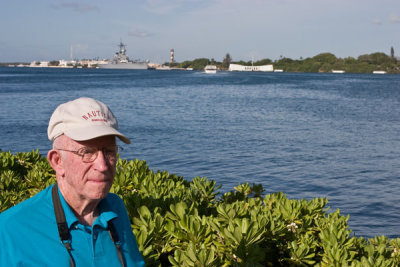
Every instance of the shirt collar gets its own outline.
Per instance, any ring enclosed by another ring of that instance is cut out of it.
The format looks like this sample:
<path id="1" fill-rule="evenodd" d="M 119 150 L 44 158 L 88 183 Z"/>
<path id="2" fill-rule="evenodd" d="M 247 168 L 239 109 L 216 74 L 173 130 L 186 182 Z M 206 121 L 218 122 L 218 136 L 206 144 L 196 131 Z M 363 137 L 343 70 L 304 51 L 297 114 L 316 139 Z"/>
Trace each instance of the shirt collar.
<path id="1" fill-rule="evenodd" d="M 108 226 L 108 221 L 109 221 L 119 216 L 112 209 L 107 197 L 106 198 L 101 200 L 99 204 L 99 215 L 97 219 L 95 221 L 92 226 L 99 225 L 100 227 L 107 228 Z M 71 226 L 75 224 L 75 223 L 79 223 L 79 221 L 66 201 L 61 193 L 59 189 L 58 188 L 58 192 L 60 197 L 61 204 L 63 208 L 65 215 L 66 221 L 69 229 L 71 229 Z"/>

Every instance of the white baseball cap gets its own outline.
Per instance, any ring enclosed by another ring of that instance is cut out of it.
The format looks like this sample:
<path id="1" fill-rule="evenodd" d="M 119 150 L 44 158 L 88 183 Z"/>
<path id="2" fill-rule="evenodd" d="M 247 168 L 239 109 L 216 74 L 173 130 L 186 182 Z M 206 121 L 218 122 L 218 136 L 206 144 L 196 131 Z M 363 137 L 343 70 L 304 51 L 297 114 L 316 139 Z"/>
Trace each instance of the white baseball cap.
<path id="1" fill-rule="evenodd" d="M 52 142 L 59 136 L 64 134 L 75 141 L 84 141 L 99 137 L 110 135 L 116 136 L 122 141 L 127 144 L 130 144 L 130 139 L 118 131 L 118 122 L 108 106 L 101 102 L 91 98 L 83 97 L 72 101 L 59 105 L 53 113 L 50 119 L 48 127 L 48 137 Z"/>

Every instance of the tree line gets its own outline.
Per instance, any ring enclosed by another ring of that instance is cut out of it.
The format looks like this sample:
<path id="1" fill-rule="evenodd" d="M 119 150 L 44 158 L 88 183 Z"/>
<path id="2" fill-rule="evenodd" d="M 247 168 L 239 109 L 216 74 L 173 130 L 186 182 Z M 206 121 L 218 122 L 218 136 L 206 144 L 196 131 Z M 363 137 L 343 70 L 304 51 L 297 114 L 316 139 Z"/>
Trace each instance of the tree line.
<path id="1" fill-rule="evenodd" d="M 374 71 L 384 71 L 393 74 L 400 74 L 400 59 L 395 58 L 394 50 L 391 46 L 390 55 L 380 52 L 369 54 L 365 54 L 361 55 L 356 58 L 352 57 L 340 58 L 331 53 L 320 53 L 313 57 L 296 59 L 293 59 L 281 56 L 278 60 L 264 59 L 256 61 L 234 61 L 229 53 L 226 54 L 222 61 L 218 61 L 213 58 L 199 58 L 192 60 L 187 60 L 182 62 L 164 63 L 166 66 L 182 68 L 192 68 L 195 70 L 203 70 L 206 65 L 216 65 L 219 70 L 228 70 L 231 63 L 249 66 L 253 65 L 258 66 L 272 64 L 275 69 L 281 69 L 287 72 L 331 72 L 334 70 L 341 70 L 347 73 L 371 73 Z M 0 63 L 0 66 L 17 65 L 23 63 Z M 51 66 L 57 66 L 60 62 L 55 60 L 48 63 Z"/>
<path id="2" fill-rule="evenodd" d="M 253 61 L 233 61 L 229 53 L 228 52 L 221 62 L 214 59 L 200 58 L 191 61 L 187 61 L 170 63 L 164 63 L 166 65 L 183 68 L 192 68 L 196 70 L 202 70 L 208 64 L 216 65 L 219 70 L 228 70 L 229 64 L 233 63 L 248 66 L 252 65 L 257 66 L 273 64 L 274 69 L 281 69 L 287 72 L 332 72 L 332 70 L 341 70 L 350 73 L 371 73 L 374 71 L 385 71 L 388 73 L 393 73 L 400 74 L 400 61 L 394 55 L 394 51 L 392 46 L 390 56 L 380 52 L 369 54 L 365 54 L 361 55 L 357 58 L 352 57 L 340 58 L 331 53 L 321 53 L 313 57 L 307 58 L 293 59 L 281 56 L 278 60 L 264 59 L 252 62 Z"/>

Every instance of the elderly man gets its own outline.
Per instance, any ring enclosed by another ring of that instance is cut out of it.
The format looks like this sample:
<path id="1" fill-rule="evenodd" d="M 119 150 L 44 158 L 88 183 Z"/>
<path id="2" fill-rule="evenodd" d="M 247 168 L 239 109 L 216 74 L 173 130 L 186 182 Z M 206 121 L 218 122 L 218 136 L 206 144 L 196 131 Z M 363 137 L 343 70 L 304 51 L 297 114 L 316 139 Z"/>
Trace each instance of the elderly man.
<path id="1" fill-rule="evenodd" d="M 119 148 L 116 143 L 116 137 L 129 145 L 130 140 L 118 131 L 117 121 L 110 109 L 102 102 L 89 98 L 80 98 L 58 106 L 49 121 L 48 136 L 53 143 L 53 148 L 47 153 L 48 160 L 56 173 L 57 184 L 47 188 L 31 198 L 7 210 L 0 214 L 0 266 L 141 266 L 145 265 L 137 246 L 123 202 L 117 195 L 109 193 L 115 174 L 117 154 Z"/>

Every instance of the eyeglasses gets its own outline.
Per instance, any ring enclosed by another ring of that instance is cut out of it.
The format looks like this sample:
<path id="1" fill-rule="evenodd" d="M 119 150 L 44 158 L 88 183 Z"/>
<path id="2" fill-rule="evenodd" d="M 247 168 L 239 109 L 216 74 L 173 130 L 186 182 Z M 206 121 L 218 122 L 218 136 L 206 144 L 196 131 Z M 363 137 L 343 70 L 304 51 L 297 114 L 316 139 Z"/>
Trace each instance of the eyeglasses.
<path id="1" fill-rule="evenodd" d="M 96 160 L 100 149 L 103 153 L 104 157 L 109 161 L 115 161 L 117 157 L 117 153 L 123 151 L 123 148 L 119 146 L 109 146 L 111 147 L 107 147 L 99 149 L 90 147 L 82 147 L 76 151 L 63 149 L 59 148 L 55 148 L 55 149 L 63 151 L 65 151 L 73 153 L 79 156 L 81 156 L 83 162 L 88 163 L 90 163 Z"/>

